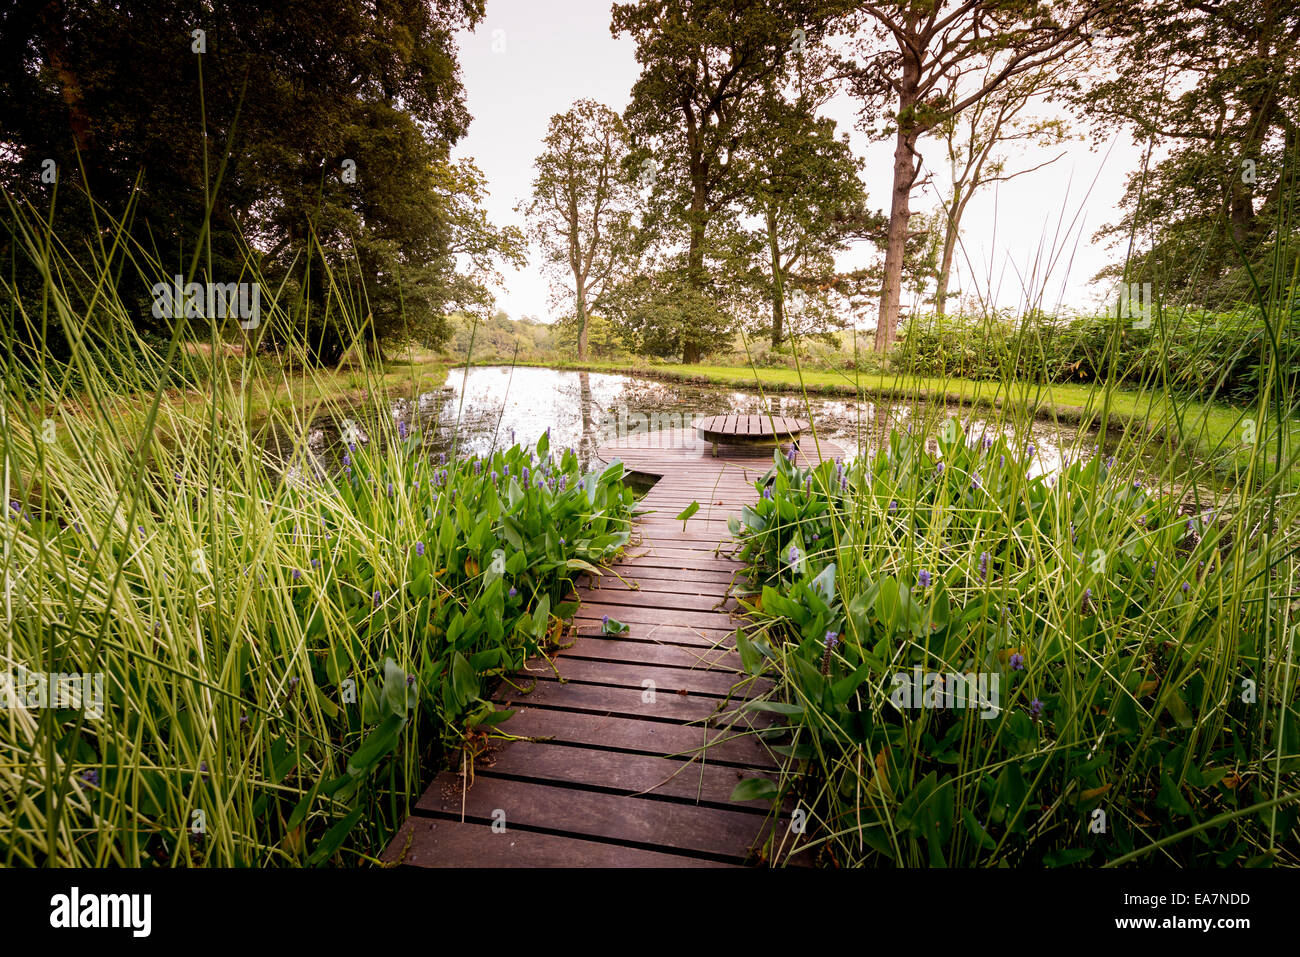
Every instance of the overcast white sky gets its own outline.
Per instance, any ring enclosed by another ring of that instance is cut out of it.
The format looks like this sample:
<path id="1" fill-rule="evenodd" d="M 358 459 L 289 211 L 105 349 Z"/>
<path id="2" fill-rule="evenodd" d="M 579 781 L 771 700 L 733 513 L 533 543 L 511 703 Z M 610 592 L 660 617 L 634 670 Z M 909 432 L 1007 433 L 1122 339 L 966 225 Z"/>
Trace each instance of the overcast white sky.
<path id="1" fill-rule="evenodd" d="M 610 36 L 610 0 L 488 0 L 486 17 L 476 31 L 459 35 L 460 55 L 469 110 L 474 118 L 455 156 L 472 156 L 489 179 L 488 213 L 495 223 L 524 225 L 513 207 L 529 193 L 535 158 L 551 116 L 583 97 L 595 99 L 622 113 L 639 71 L 631 38 Z M 973 200 L 963 223 L 964 255 L 959 249 L 957 286 L 968 292 L 977 288 L 999 305 L 1016 308 L 1023 301 L 1023 277 L 1035 272 L 1035 261 L 1057 260 L 1050 270 L 1037 266 L 1044 307 L 1091 308 L 1109 291 L 1090 284 L 1091 277 L 1119 254 L 1090 239 L 1099 226 L 1114 220 L 1127 173 L 1140 163 L 1141 150 L 1124 133 L 1095 151 L 1084 141 L 1067 146 L 1067 155 L 1049 167 L 1014 180 Z M 874 142 L 854 128 L 855 104 L 843 96 L 825 111 L 851 133 L 853 145 L 867 160 L 863 176 L 871 208 L 887 208 L 892 172 L 892 142 Z M 516 319 L 527 314 L 546 321 L 554 319 L 548 285 L 534 257 L 528 268 L 506 271 L 504 287 L 497 290 L 499 306 Z M 1017 153 L 1012 168 L 1035 166 L 1063 149 Z M 913 211 L 934 208 L 935 196 L 917 191 L 913 197 Z M 937 167 L 941 155 L 938 145 L 922 140 L 920 152 Z M 875 252 L 864 243 L 854 255 L 865 259 Z"/>

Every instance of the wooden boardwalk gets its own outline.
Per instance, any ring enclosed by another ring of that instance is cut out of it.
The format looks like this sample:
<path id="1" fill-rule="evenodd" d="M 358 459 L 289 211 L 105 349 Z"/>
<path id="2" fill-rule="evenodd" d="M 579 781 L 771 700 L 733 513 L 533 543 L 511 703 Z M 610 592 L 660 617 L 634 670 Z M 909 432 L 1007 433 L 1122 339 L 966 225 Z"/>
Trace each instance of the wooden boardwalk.
<path id="1" fill-rule="evenodd" d="M 765 690 L 743 677 L 735 644 L 733 581 L 743 566 L 718 551 L 728 538 L 727 518 L 756 497 L 755 484 L 771 463 L 771 451 L 720 448 L 718 458 L 688 430 L 668 430 L 599 448 L 602 461 L 622 460 L 629 470 L 659 479 L 640 504 L 644 514 L 623 559 L 601 578 L 580 583 L 571 646 L 557 653 L 553 668 L 539 660 L 499 687 L 493 699 L 517 710 L 498 730 L 519 737 L 478 758 L 471 774 L 444 772 L 433 781 L 383 856 L 390 863 L 427 867 L 516 866 L 733 866 L 753 862 L 751 851 L 768 821 L 768 802 L 732 803 L 729 796 L 740 778 L 773 774 L 779 761 L 752 730 L 764 725 L 765 714 L 738 710 L 745 699 Z M 602 634 L 605 615 L 630 627 L 622 634 Z M 685 526 L 672 518 L 694 501 L 701 507 Z M 800 454 L 804 462 L 817 455 L 812 436 L 805 436 Z M 843 454 L 838 446 L 820 442 L 823 457 Z"/>

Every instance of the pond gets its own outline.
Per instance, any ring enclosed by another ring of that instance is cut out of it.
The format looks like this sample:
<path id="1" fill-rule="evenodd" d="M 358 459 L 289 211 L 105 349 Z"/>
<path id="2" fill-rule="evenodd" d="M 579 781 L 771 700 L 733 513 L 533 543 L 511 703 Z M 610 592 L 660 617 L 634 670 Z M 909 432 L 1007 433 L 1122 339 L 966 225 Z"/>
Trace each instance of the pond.
<path id="1" fill-rule="evenodd" d="M 933 404 L 777 394 L 660 380 L 629 375 L 528 367 L 490 366 L 451 370 L 444 389 L 391 400 L 390 408 L 393 424 L 405 422 L 409 428 L 431 432 L 426 438 L 434 451 L 460 455 L 483 453 L 518 442 L 532 444 L 549 427 L 552 447 L 573 447 L 586 467 L 597 465 L 596 449 L 602 444 L 658 428 L 681 428 L 707 416 L 729 412 L 794 416 L 812 421 L 818 437 L 837 442 L 851 458 L 873 449 L 890 428 L 929 427 L 932 431 L 950 415 L 964 423 L 970 436 L 1000 432 L 1014 439 L 1016 429 L 982 418 L 977 410 Z M 1035 448 L 1031 474 L 1056 471 L 1075 450 L 1077 430 L 1035 420 L 1028 435 L 1022 429 L 1018 441 L 1032 443 Z M 314 458 L 329 457 L 343 423 L 325 415 L 311 422 L 308 443 Z M 359 409 L 354 424 L 366 436 L 378 425 Z M 287 435 L 270 444 L 284 448 Z"/>

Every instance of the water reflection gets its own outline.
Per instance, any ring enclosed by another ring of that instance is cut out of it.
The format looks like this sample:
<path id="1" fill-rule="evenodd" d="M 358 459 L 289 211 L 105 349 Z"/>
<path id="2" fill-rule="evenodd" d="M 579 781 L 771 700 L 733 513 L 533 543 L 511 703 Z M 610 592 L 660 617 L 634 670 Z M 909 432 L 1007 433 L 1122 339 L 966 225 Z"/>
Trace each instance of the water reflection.
<path id="1" fill-rule="evenodd" d="M 340 432 L 346 428 L 362 441 L 382 432 L 394 432 L 401 426 L 422 432 L 434 453 L 485 454 L 517 442 L 532 444 L 549 428 L 552 448 L 573 447 L 586 468 L 598 464 L 597 448 L 620 434 L 633 434 L 657 427 L 688 427 L 694 419 L 727 412 L 792 416 L 812 421 L 816 437 L 840 444 L 849 459 L 877 448 L 891 428 L 927 432 L 931 451 L 938 453 L 934 437 L 949 416 L 962 421 L 973 441 L 1001 431 L 1014 445 L 1034 447 L 1032 474 L 1056 471 L 1073 448 L 1078 431 L 1038 420 L 1016 431 L 980 417 L 974 411 L 931 402 L 878 401 L 753 392 L 722 387 L 673 382 L 609 373 L 501 366 L 451 370 L 444 389 L 391 400 L 386 423 L 373 420 L 373 411 L 358 410 L 351 419 L 320 416 L 308 426 L 306 469 L 323 470 L 340 445 Z M 285 457 L 294 444 L 291 436 L 271 433 L 265 441 L 273 456 Z"/>
<path id="2" fill-rule="evenodd" d="M 936 436 L 943 421 L 952 415 L 961 421 L 974 439 L 999 431 L 1015 442 L 1034 447 L 1032 474 L 1058 470 L 1076 437 L 1077 431 L 1038 421 L 1018 435 L 965 409 L 952 408 L 943 404 L 872 401 L 755 392 L 650 379 L 615 374 L 532 368 L 490 367 L 451 371 L 437 420 L 439 448 L 449 448 L 454 435 L 458 435 L 460 452 L 483 453 L 514 440 L 532 442 L 550 427 L 552 445 L 573 446 L 586 465 L 595 461 L 595 449 L 618 433 L 691 424 L 691 420 L 729 412 L 791 416 L 811 420 L 817 438 L 829 439 L 844 448 L 849 459 L 876 448 L 891 428 L 922 430 Z M 937 443 L 931 437 L 930 450 L 937 453 Z"/>

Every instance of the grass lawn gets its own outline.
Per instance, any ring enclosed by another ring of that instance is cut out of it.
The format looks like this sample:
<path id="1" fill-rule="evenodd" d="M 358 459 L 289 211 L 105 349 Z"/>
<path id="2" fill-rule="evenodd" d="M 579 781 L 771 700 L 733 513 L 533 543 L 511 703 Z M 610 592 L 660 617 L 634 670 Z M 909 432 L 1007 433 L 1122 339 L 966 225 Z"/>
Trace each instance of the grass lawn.
<path id="1" fill-rule="evenodd" d="M 756 368 L 740 366 L 598 362 L 580 363 L 558 360 L 550 363 L 532 362 L 526 364 L 631 374 L 688 382 L 822 395 L 859 395 L 898 399 L 939 397 L 948 402 L 976 406 L 999 406 L 1082 427 L 1100 427 L 1104 416 L 1109 427 L 1139 426 L 1156 437 L 1186 435 L 1186 445 L 1195 454 L 1225 471 L 1249 466 L 1253 450 L 1242 438 L 1252 429 L 1245 422 L 1256 419 L 1257 409 L 1173 398 L 1152 391 L 1140 392 L 1103 384 L 1040 384 L 1016 381 L 1009 387 L 1002 382 L 815 369 Z M 1288 430 L 1292 438 L 1300 437 L 1300 422 L 1291 419 Z M 1255 421 L 1254 434 L 1260 438 L 1268 434 L 1263 422 Z"/>

